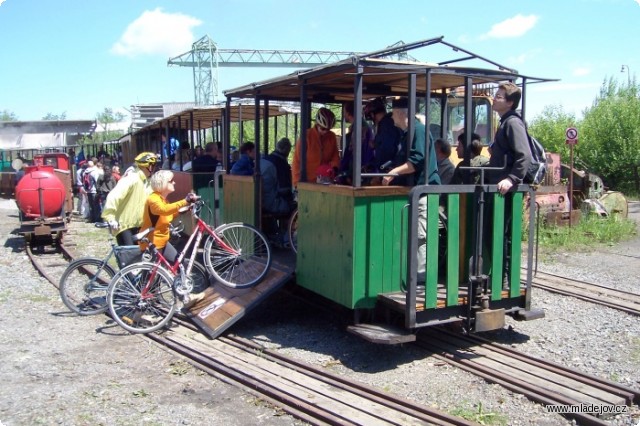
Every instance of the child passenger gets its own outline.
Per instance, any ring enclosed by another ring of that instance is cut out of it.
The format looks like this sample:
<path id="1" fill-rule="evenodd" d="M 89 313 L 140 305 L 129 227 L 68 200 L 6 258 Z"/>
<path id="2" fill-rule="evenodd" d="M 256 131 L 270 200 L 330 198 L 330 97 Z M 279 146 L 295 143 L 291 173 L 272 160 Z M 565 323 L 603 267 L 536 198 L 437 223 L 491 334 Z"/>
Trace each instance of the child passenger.
<path id="1" fill-rule="evenodd" d="M 194 202 L 197 198 L 195 194 L 189 193 L 184 199 L 170 204 L 165 198 L 171 193 L 175 191 L 175 183 L 173 180 L 173 172 L 169 170 L 160 170 L 150 177 L 150 185 L 153 192 L 147 199 L 144 208 L 142 225 L 140 230 L 143 231 L 150 227 L 154 227 L 153 231 L 149 233 L 148 238 L 164 256 L 169 262 L 173 262 L 177 255 L 176 249 L 169 243 L 170 233 L 169 229 L 172 221 L 180 208 L 185 206 L 190 203 Z M 145 250 L 148 244 L 141 244 L 141 250 Z"/>

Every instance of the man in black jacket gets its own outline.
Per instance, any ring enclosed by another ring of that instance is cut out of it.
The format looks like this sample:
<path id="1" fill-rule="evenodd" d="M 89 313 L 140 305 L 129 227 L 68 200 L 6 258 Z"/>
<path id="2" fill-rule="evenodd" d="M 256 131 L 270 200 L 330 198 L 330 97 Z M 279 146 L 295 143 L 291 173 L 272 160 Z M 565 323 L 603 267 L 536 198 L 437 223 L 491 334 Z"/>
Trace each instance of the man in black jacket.
<path id="1" fill-rule="evenodd" d="M 493 100 L 493 108 L 501 117 L 500 124 L 491 148 L 491 156 L 489 162 L 489 167 L 501 167 L 505 166 L 504 170 L 490 173 L 488 178 L 489 184 L 497 184 L 497 188 L 500 194 L 505 195 L 515 186 L 522 183 L 531 161 L 531 155 L 526 128 L 523 120 L 516 111 L 521 99 L 521 89 L 513 83 L 509 82 L 499 85 Z M 505 199 L 504 220 L 504 242 L 502 275 L 503 283 L 503 290 L 509 290 L 511 278 L 511 262 L 509 250 L 512 239 L 510 228 L 512 220 L 512 206 L 513 198 L 509 196 Z M 489 238 L 493 227 L 492 214 L 494 204 L 490 198 L 486 204 L 488 213 L 485 222 L 484 237 Z"/>
<path id="2" fill-rule="evenodd" d="M 497 184 L 499 192 L 504 195 L 515 185 L 522 183 L 523 179 L 531 161 L 531 154 L 529 146 L 527 133 L 524 122 L 516 111 L 519 105 L 521 97 L 521 90 L 514 84 L 509 82 L 500 85 L 493 99 L 493 110 L 501 116 L 500 125 L 496 133 L 494 143 L 491 147 L 492 150 L 489 167 L 502 167 L 506 165 L 505 170 L 491 173 L 489 177 L 489 184 Z"/>

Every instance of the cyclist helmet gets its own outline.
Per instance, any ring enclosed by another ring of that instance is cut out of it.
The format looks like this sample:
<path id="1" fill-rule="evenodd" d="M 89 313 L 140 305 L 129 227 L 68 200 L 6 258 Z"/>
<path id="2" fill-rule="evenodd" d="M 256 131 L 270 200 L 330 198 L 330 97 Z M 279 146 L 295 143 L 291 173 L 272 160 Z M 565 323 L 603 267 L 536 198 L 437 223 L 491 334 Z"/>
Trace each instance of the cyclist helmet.
<path id="1" fill-rule="evenodd" d="M 364 108 L 364 113 L 365 119 L 369 120 L 373 120 L 374 115 L 381 112 L 386 113 L 386 103 L 383 97 L 379 97 L 367 103 Z"/>
<path id="2" fill-rule="evenodd" d="M 330 129 L 334 126 L 336 119 L 334 113 L 330 110 L 326 108 L 322 107 L 317 111 L 316 118 L 316 124 L 326 129 Z"/>
<path id="3" fill-rule="evenodd" d="M 157 159 L 155 154 L 150 152 L 144 152 L 136 156 L 134 160 L 137 165 L 143 167 L 149 167 L 154 165 L 157 163 Z"/>

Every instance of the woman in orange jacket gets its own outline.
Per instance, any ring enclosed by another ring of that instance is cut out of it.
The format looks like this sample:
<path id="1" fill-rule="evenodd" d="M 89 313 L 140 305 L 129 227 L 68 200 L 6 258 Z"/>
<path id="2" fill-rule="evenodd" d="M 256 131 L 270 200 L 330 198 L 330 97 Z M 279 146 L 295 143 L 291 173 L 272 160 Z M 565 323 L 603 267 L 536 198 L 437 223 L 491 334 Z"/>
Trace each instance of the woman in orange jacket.
<path id="1" fill-rule="evenodd" d="M 327 165 L 336 171 L 339 166 L 339 155 L 336 135 L 330 130 L 334 125 L 336 120 L 334 113 L 330 110 L 324 107 L 319 109 L 316 115 L 315 125 L 307 130 L 306 137 L 306 182 L 316 182 L 317 169 L 322 165 Z M 296 144 L 292 167 L 292 180 L 295 188 L 301 177 L 301 157 L 300 138 Z"/>
<path id="2" fill-rule="evenodd" d="M 173 173 L 169 170 L 160 170 L 150 177 L 150 185 L 153 192 L 147 199 L 145 204 L 141 229 L 143 231 L 150 227 L 154 227 L 153 231 L 149 233 L 148 238 L 165 257 L 169 262 L 173 262 L 177 256 L 177 252 L 173 246 L 169 243 L 170 233 L 170 225 L 179 209 L 196 200 L 195 194 L 190 193 L 182 200 L 172 203 L 167 202 L 166 197 L 171 193 L 175 191 L 175 183 L 173 180 Z M 146 249 L 146 244 L 141 244 L 141 250 Z"/>

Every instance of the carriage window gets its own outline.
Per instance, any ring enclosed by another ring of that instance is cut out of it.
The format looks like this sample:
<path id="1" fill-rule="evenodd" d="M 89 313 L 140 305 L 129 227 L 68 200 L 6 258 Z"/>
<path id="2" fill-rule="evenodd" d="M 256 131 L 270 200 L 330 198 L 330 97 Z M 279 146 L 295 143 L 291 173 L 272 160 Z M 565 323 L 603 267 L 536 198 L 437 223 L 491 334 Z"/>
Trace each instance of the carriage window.
<path id="1" fill-rule="evenodd" d="M 486 146 L 492 139 L 492 132 L 491 117 L 492 111 L 489 99 L 484 97 L 477 97 L 472 100 L 473 116 L 472 127 L 474 132 L 480 135 L 482 143 Z M 456 145 L 458 136 L 464 131 L 465 119 L 464 103 L 463 99 L 450 99 L 448 110 L 448 131 L 451 136 L 450 142 Z"/>

